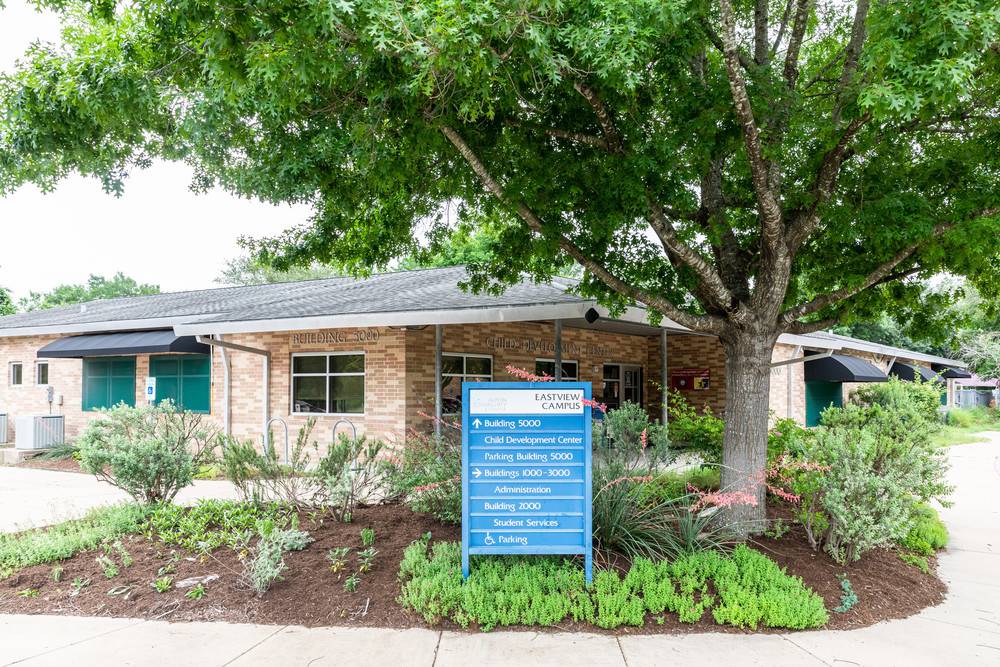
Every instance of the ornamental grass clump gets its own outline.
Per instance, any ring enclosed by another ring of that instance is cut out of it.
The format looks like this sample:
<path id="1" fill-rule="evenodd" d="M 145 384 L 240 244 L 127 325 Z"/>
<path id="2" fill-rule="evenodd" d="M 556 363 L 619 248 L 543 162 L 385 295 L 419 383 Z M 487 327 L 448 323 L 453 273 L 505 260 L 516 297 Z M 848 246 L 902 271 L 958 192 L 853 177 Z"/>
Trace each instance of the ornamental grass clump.
<path id="1" fill-rule="evenodd" d="M 683 623 L 698 623 L 709 611 L 715 623 L 747 628 L 768 627 L 800 629 L 822 626 L 829 619 L 822 598 L 762 554 L 741 544 L 730 556 L 716 551 L 694 552 L 671 561 L 636 558 L 623 578 L 616 570 L 597 570 L 592 587 L 587 588 L 581 566 L 573 559 L 550 557 L 503 557 L 475 558 L 469 580 L 462 581 L 459 543 L 436 543 L 429 549 L 427 540 L 420 540 L 407 547 L 400 571 L 402 605 L 422 615 L 429 624 L 449 619 L 465 627 L 475 624 L 487 631 L 499 626 L 524 625 L 551 626 L 569 620 L 590 623 L 606 629 L 643 625 L 651 618 L 674 612 Z"/>

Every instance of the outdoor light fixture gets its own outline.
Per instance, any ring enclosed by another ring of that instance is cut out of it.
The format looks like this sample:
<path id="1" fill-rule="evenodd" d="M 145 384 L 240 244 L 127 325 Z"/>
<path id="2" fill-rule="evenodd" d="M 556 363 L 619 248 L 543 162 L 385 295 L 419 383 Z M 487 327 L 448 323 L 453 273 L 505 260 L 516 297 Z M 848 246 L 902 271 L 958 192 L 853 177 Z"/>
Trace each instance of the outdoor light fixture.
<path id="1" fill-rule="evenodd" d="M 584 318 L 588 324 L 593 324 L 598 320 L 600 316 L 598 312 L 595 308 L 591 308 L 586 311 Z"/>

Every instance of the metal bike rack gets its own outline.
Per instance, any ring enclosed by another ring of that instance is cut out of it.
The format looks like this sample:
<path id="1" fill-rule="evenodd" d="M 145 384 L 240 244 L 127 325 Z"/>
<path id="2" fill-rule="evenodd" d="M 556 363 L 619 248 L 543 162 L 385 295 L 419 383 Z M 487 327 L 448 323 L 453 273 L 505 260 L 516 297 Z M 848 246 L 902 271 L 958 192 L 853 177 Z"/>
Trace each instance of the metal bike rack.
<path id="1" fill-rule="evenodd" d="M 266 422 L 264 432 L 264 448 L 266 453 L 269 449 L 273 455 L 273 445 L 270 441 L 270 428 L 272 423 L 277 422 L 283 426 L 285 443 L 284 454 L 284 462 L 286 465 L 289 461 L 289 429 L 285 420 L 279 417 L 273 417 Z"/>
<path id="2" fill-rule="evenodd" d="M 352 435 L 353 439 L 357 440 L 357 429 L 355 424 L 350 420 L 345 418 L 341 418 L 333 425 L 331 434 L 333 442 L 336 442 L 337 431 L 339 426 L 343 423 L 346 423 L 350 427 L 352 431 Z"/>

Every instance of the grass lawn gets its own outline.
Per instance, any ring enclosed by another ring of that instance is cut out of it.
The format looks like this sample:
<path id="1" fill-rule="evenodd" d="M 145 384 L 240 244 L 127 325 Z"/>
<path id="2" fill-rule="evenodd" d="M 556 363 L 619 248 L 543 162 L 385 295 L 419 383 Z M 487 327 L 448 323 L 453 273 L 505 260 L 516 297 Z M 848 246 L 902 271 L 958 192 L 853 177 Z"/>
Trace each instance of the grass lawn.
<path id="1" fill-rule="evenodd" d="M 991 426 L 978 424 L 970 426 L 962 427 L 948 425 L 943 427 L 932 439 L 937 446 L 944 447 L 988 441 L 986 432 L 993 431 L 1000 431 L 1000 424 Z"/>

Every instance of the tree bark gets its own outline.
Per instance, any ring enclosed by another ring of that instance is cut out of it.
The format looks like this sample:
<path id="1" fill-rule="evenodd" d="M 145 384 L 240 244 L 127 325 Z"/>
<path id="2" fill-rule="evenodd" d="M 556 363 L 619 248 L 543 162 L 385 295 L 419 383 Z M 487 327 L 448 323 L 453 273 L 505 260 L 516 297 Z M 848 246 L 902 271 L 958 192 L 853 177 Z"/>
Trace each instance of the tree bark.
<path id="1" fill-rule="evenodd" d="M 741 538 L 762 532 L 766 527 L 764 472 L 766 466 L 767 450 L 771 357 L 778 333 L 738 331 L 724 334 L 721 339 L 726 355 L 726 400 L 721 481 L 721 491 L 726 492 L 742 492 L 755 497 L 756 504 L 740 503 L 726 507 L 726 516 L 732 530 Z"/>

